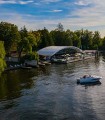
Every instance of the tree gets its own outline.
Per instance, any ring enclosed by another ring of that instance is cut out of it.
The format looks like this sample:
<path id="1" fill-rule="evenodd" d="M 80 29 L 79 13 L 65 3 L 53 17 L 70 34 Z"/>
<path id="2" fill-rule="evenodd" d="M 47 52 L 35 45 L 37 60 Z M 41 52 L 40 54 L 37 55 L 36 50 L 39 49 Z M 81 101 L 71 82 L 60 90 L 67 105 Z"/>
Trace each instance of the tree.
<path id="1" fill-rule="evenodd" d="M 28 35 L 23 37 L 22 35 L 22 38 L 20 42 L 18 44 L 18 48 L 19 58 L 21 58 L 21 55 L 23 51 L 27 54 L 31 53 L 33 50 L 33 46 L 37 46 L 37 42 L 35 37 L 34 34 L 30 33 L 28 33 L 26 34 Z"/>
<path id="2" fill-rule="evenodd" d="M 101 41 L 100 33 L 97 31 L 94 32 L 93 41 L 93 49 L 98 49 L 100 45 Z"/>
<path id="3" fill-rule="evenodd" d="M 68 46 L 72 46 L 73 44 L 73 32 L 69 30 L 68 29 L 65 33 L 65 45 Z"/>
<path id="4" fill-rule="evenodd" d="M 16 25 L 9 23 L 5 22 L 1 22 L 0 25 L 0 38 L 3 42 L 4 40 L 4 46 L 7 54 L 8 53 L 9 53 L 11 49 L 12 51 L 12 47 L 14 44 L 18 45 L 16 44 L 20 39 L 20 35 L 18 31 L 18 27 Z"/>
<path id="5" fill-rule="evenodd" d="M 80 35 L 81 41 L 82 50 L 83 49 L 91 49 L 92 47 L 92 43 L 93 43 L 92 39 L 93 37 L 93 33 L 90 31 L 81 29 L 83 30 L 79 31 L 81 32 L 81 37 Z"/>
<path id="6" fill-rule="evenodd" d="M 54 41 L 54 44 L 58 46 L 62 46 L 65 45 L 65 32 L 63 31 L 64 29 L 62 24 L 60 23 L 58 23 L 57 28 L 58 29 L 55 29 L 52 33 Z"/>
<path id="7" fill-rule="evenodd" d="M 41 36 L 41 40 L 39 48 L 41 48 L 49 46 L 54 45 L 54 43 L 51 35 L 47 29 L 45 28 L 42 30 L 37 31 L 40 32 Z"/>
<path id="8" fill-rule="evenodd" d="M 53 30 L 55 31 L 51 31 L 51 33 L 54 43 L 54 45 L 58 46 L 62 46 L 66 44 L 65 40 L 66 34 L 65 36 L 65 31 L 60 32 L 62 31 Z"/>
<path id="9" fill-rule="evenodd" d="M 58 23 L 57 28 L 57 29 L 55 30 L 60 31 L 62 32 L 64 29 L 62 24 L 60 23 Z"/>
<path id="10" fill-rule="evenodd" d="M 76 33 L 74 33 L 73 38 L 73 46 L 75 46 L 80 48 L 81 46 L 81 41 L 79 37 L 78 37 Z"/>
<path id="11" fill-rule="evenodd" d="M 4 68 L 6 67 L 5 59 L 4 61 L 5 55 L 4 43 L 1 41 L 0 42 L 0 74 L 3 70 L 4 72 Z"/>
<path id="12" fill-rule="evenodd" d="M 101 42 L 101 49 L 105 51 L 105 37 L 104 37 Z"/>
<path id="13" fill-rule="evenodd" d="M 26 60 L 30 60 L 28 61 L 35 60 L 39 61 L 39 56 L 37 52 L 31 52 L 29 53 L 24 56 L 23 56 L 21 60 L 24 62 Z"/>
<path id="14" fill-rule="evenodd" d="M 20 31 L 19 30 L 21 37 L 21 39 L 25 39 L 23 38 L 28 36 L 28 31 L 24 25 L 23 29 L 22 27 Z"/>
<path id="15" fill-rule="evenodd" d="M 32 31 L 32 33 L 36 39 L 36 44 L 38 44 L 33 46 L 33 51 L 37 51 L 39 46 L 41 42 L 41 33 L 37 31 Z"/>

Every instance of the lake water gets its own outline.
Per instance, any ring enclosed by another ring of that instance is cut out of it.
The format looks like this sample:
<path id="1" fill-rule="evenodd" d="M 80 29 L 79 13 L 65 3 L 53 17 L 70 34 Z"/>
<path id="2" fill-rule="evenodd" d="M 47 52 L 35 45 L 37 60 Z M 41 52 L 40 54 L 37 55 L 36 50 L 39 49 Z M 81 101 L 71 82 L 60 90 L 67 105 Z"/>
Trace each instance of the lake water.
<path id="1" fill-rule="evenodd" d="M 54 64 L 40 68 L 33 69 L 29 70 L 21 70 L 9 71 L 3 74 L 0 80 L 0 120 L 105 120 L 105 57 L 103 56 L 98 57 L 100 58 L 95 59 L 76 62 L 65 65 L 65 64 L 59 65 L 61 64 Z M 91 85 L 78 85 L 77 82 L 77 78 L 78 78 L 84 75 L 85 74 L 89 74 L 102 76 L 103 78 L 101 80 L 101 84 Z"/>

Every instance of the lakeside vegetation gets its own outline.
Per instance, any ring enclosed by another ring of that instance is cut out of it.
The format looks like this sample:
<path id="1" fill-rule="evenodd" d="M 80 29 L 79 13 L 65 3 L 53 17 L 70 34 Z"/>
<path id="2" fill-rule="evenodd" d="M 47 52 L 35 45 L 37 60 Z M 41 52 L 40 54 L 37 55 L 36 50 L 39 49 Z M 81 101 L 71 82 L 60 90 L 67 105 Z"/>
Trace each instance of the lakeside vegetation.
<path id="1" fill-rule="evenodd" d="M 3 70 L 4 72 L 4 68 L 6 67 L 5 59 L 4 61 L 5 57 L 5 53 L 4 44 L 1 40 L 0 43 L 0 74 L 1 74 Z"/>
<path id="2" fill-rule="evenodd" d="M 22 53 L 24 53 L 26 56 L 24 58 L 28 56 L 29 59 L 37 59 L 38 61 L 38 56 L 36 51 L 44 47 L 49 46 L 55 45 L 56 46 L 75 46 L 80 48 L 84 50 L 90 49 L 101 50 L 105 50 L 105 37 L 101 38 L 99 31 L 91 32 L 93 31 L 86 30 L 80 29 L 82 30 L 71 31 L 70 29 L 66 30 L 64 30 L 63 26 L 60 22 L 58 25 L 56 29 L 54 30 L 49 31 L 49 30 L 45 28 L 41 30 L 39 30 L 33 31 L 35 30 L 28 31 L 26 27 L 25 26 L 23 27 L 19 30 L 17 26 L 11 23 L 5 22 L 1 22 L 0 25 L 0 71 L 3 71 L 6 65 L 4 60 L 5 56 L 10 56 L 11 54 L 11 52 L 16 51 L 18 57 L 20 61 L 22 57 Z"/>

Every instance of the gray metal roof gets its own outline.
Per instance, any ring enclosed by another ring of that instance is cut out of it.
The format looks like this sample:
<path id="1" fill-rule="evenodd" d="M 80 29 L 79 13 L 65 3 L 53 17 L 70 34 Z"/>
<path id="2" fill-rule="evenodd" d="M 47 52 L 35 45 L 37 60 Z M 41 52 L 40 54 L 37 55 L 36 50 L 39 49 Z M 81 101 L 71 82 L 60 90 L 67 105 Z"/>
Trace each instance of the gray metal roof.
<path id="1" fill-rule="evenodd" d="M 82 52 L 82 50 L 76 47 L 72 46 L 50 46 L 43 48 L 36 52 L 40 55 L 47 56 L 52 56 L 61 50 L 68 48 L 76 50 L 78 52 Z"/>

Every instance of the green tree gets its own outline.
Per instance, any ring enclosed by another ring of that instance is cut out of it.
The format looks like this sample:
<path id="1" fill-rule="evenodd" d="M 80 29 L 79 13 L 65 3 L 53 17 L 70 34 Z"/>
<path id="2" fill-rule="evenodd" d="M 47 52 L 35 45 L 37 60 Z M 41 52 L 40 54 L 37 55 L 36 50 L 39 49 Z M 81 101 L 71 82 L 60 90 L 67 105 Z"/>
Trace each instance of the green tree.
<path id="1" fill-rule="evenodd" d="M 91 31 L 85 30 L 82 29 L 81 32 L 81 38 L 80 36 L 81 40 L 81 43 L 82 49 L 91 49 L 92 48 L 93 40 L 92 42 L 93 37 L 93 33 Z"/>
<path id="2" fill-rule="evenodd" d="M 4 46 L 7 54 L 8 53 L 9 53 L 11 49 L 12 51 L 12 47 L 14 44 L 17 45 L 16 43 L 20 40 L 20 35 L 18 31 L 18 27 L 16 25 L 9 23 L 5 22 L 1 22 L 0 25 L 0 38 L 3 42 L 4 40 Z"/>
<path id="3" fill-rule="evenodd" d="M 66 35 L 62 24 L 60 23 L 58 23 L 57 28 L 53 31 L 51 32 L 53 40 L 54 40 L 54 44 L 57 46 L 62 46 L 66 45 L 65 36 L 66 38 L 67 34 Z"/>
<path id="4" fill-rule="evenodd" d="M 58 46 L 62 46 L 66 44 L 65 41 L 65 32 L 63 31 L 53 30 L 55 31 L 51 31 L 52 36 L 54 43 L 54 45 Z"/>
<path id="5" fill-rule="evenodd" d="M 93 41 L 93 49 L 98 49 L 101 43 L 101 40 L 100 33 L 97 31 L 94 32 Z"/>
<path id="6" fill-rule="evenodd" d="M 32 31 L 32 33 L 36 39 L 36 44 L 38 44 L 33 46 L 33 51 L 37 51 L 40 45 L 41 41 L 41 33 L 37 31 Z"/>
<path id="7" fill-rule="evenodd" d="M 24 25 L 23 29 L 22 27 L 20 31 L 19 30 L 21 37 L 21 39 L 25 39 L 23 38 L 28 36 L 28 31 Z"/>
<path id="8" fill-rule="evenodd" d="M 20 40 L 18 43 L 17 49 L 19 56 L 19 60 L 21 57 L 21 55 L 24 49 L 27 44 L 28 39 L 27 41 L 28 32 L 25 26 L 23 28 L 22 27 L 20 31 L 19 31 L 21 39 Z"/>
<path id="9" fill-rule="evenodd" d="M 41 36 L 41 40 L 39 48 L 40 47 L 41 48 L 49 46 L 54 45 L 54 43 L 51 35 L 47 29 L 45 28 L 42 30 L 37 31 L 40 32 Z"/>
<path id="10" fill-rule="evenodd" d="M 4 68 L 6 67 L 5 59 L 4 61 L 5 57 L 5 53 L 4 44 L 1 40 L 0 42 L 0 74 L 3 70 L 4 72 Z"/>
<path id="11" fill-rule="evenodd" d="M 75 32 L 74 31 L 73 40 L 73 46 L 79 47 L 80 49 L 81 45 L 81 41 L 80 36 L 79 38 Z"/>
<path id="12" fill-rule="evenodd" d="M 22 57 L 22 61 L 24 62 L 26 60 L 31 60 L 29 61 L 34 60 L 35 60 L 39 61 L 39 57 L 38 53 L 34 51 L 35 52 L 31 52 Z"/>
<path id="13" fill-rule="evenodd" d="M 58 23 L 57 28 L 56 30 L 62 32 L 63 32 L 64 29 L 62 24 L 60 23 Z"/>
<path id="14" fill-rule="evenodd" d="M 33 52 L 33 46 L 37 46 L 37 39 L 35 38 L 34 34 L 32 33 L 31 32 L 27 33 L 27 35 L 24 36 L 24 37 L 22 36 L 21 41 L 18 43 L 18 53 L 19 53 L 19 58 L 21 58 L 21 54 L 22 54 L 22 52 L 25 52 L 26 54 L 29 54 L 29 53 Z M 22 35 L 23 35 L 23 34 Z"/>
<path id="15" fill-rule="evenodd" d="M 100 45 L 102 51 L 103 49 L 105 52 L 105 37 L 100 41 L 102 41 L 101 43 L 101 47 Z"/>
<path id="16" fill-rule="evenodd" d="M 73 32 L 69 30 L 68 29 L 65 33 L 65 45 L 68 46 L 72 46 L 73 44 Z"/>

